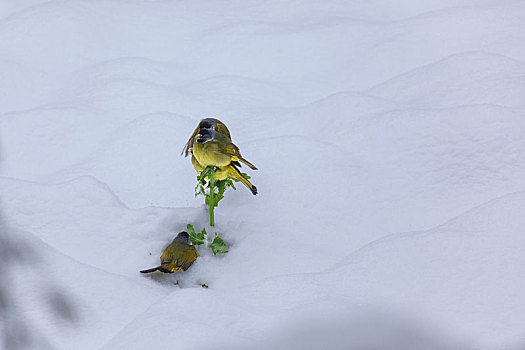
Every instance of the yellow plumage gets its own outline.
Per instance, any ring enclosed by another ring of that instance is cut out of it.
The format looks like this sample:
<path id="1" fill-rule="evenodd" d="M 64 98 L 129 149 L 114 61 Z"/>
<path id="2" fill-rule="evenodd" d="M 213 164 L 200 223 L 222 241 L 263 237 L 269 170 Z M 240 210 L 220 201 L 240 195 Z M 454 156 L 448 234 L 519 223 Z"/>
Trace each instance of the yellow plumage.
<path id="1" fill-rule="evenodd" d="M 213 166 L 224 167 L 235 161 L 240 161 L 244 163 L 254 170 L 258 169 L 250 162 L 243 158 L 238 147 L 230 141 L 230 139 L 226 136 L 213 130 L 205 129 L 199 132 L 196 136 L 196 141 L 193 145 L 193 153 L 199 163 L 204 166 Z"/>

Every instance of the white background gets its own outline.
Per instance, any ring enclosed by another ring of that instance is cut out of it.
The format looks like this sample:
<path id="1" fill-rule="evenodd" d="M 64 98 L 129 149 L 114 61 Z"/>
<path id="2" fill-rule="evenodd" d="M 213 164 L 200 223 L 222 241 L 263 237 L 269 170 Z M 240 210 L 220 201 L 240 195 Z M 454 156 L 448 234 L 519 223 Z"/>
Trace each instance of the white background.
<path id="1" fill-rule="evenodd" d="M 422 349 L 437 346 L 438 340 L 479 349 L 512 349 L 525 343 L 525 191 L 525 3 L 517 0 L 454 0 L 164 1 L 114 0 L 3 0 L 0 5 L 0 191 L 3 214 L 14 236 L 25 239 L 35 252 L 35 261 L 12 269 L 8 282 L 19 304 L 18 319 L 58 349 L 220 348 L 268 341 L 283 345 L 289 335 L 312 326 L 322 336 L 332 323 L 343 326 L 332 346 L 378 338 L 381 331 L 395 329 L 399 325 L 431 334 Z M 230 253 L 216 258 L 200 246 L 201 256 L 185 274 L 147 277 L 137 271 L 157 265 L 162 249 L 190 222 L 200 229 L 208 223 L 202 196 L 194 199 L 195 173 L 190 161 L 179 154 L 201 117 L 215 117 L 225 122 L 244 156 L 261 170 L 248 172 L 260 193 L 255 197 L 239 183 L 238 190 L 229 192 L 216 210 L 216 229 L 230 245 Z M 76 321 L 70 324 L 48 313 L 44 290 L 51 285 L 63 291 L 76 311 Z M 391 340 L 377 346 L 395 347 Z"/>

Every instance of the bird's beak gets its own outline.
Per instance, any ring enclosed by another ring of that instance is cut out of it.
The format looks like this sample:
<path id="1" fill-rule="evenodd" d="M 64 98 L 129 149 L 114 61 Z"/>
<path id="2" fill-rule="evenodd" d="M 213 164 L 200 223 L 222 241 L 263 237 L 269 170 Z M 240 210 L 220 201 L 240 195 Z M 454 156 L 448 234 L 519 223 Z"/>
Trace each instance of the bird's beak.
<path id="1" fill-rule="evenodd" d="M 201 134 L 197 134 L 196 137 L 197 139 L 202 137 L 202 135 Z"/>

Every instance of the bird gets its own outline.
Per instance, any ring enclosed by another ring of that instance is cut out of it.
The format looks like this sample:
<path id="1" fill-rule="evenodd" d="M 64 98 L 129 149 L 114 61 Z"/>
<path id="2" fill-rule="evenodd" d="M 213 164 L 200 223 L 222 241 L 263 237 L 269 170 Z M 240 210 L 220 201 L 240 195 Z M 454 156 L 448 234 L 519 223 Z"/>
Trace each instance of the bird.
<path id="1" fill-rule="evenodd" d="M 192 150 L 193 154 L 198 162 L 204 167 L 209 166 L 226 167 L 235 161 L 239 161 L 247 165 L 252 169 L 257 170 L 257 168 L 250 162 L 243 158 L 238 147 L 225 135 L 212 129 L 201 129 L 196 135 Z"/>
<path id="2" fill-rule="evenodd" d="M 206 167 L 206 165 L 201 164 L 197 159 L 194 153 L 193 148 L 197 135 L 207 135 L 208 131 L 203 130 L 209 129 L 213 130 L 223 135 L 228 142 L 231 143 L 231 135 L 226 125 L 218 119 L 210 118 L 202 119 L 183 149 L 183 155 L 188 156 L 191 152 L 192 156 L 191 160 L 195 170 L 199 175 Z M 221 167 L 216 167 L 215 178 L 217 180 L 224 180 L 229 177 L 239 180 L 255 195 L 257 194 L 257 187 L 252 184 L 238 169 L 242 166 L 238 160 L 232 160 L 228 165 Z M 252 164 L 248 162 L 252 168 L 256 169 Z"/>
<path id="3" fill-rule="evenodd" d="M 185 145 L 182 152 L 186 158 L 192 151 L 193 145 L 195 140 L 195 136 L 198 134 L 201 129 L 212 129 L 223 134 L 231 141 L 231 136 L 229 131 L 227 127 L 224 123 L 217 119 L 213 118 L 206 118 L 201 120 L 188 141 Z"/>
<path id="4" fill-rule="evenodd" d="M 139 271 L 142 273 L 150 273 L 158 270 L 164 273 L 172 273 L 176 271 L 185 271 L 192 265 L 199 255 L 198 251 L 194 245 L 191 245 L 188 233 L 183 231 L 179 233 L 176 237 L 164 250 L 160 259 L 162 263 L 158 266 L 153 268 Z"/>

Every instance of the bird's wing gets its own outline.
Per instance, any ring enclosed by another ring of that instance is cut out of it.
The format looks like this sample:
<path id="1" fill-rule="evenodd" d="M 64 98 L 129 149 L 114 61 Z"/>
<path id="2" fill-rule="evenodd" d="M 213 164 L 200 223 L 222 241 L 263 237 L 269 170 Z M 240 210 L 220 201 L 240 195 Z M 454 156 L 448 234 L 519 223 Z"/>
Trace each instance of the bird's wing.
<path id="1" fill-rule="evenodd" d="M 173 261 L 173 257 L 172 254 L 169 253 L 168 249 L 165 249 L 161 255 L 160 261 L 161 259 L 161 265 L 164 265 L 169 264 Z"/>
<path id="2" fill-rule="evenodd" d="M 199 255 L 195 247 L 191 246 L 190 250 L 189 250 L 181 257 L 177 260 L 177 266 L 181 268 L 185 272 L 193 263 Z"/>
<path id="3" fill-rule="evenodd" d="M 199 126 L 197 126 L 190 138 L 187 142 L 184 147 L 181 156 L 183 153 L 186 158 L 190 153 L 192 150 L 192 149 L 194 142 L 195 137 L 199 131 Z"/>
<path id="4" fill-rule="evenodd" d="M 226 145 L 223 152 L 229 155 L 234 156 L 238 158 L 242 158 L 239 148 L 234 144 L 232 143 L 230 143 Z"/>
<path id="5" fill-rule="evenodd" d="M 229 144 L 225 146 L 223 152 L 231 156 L 231 161 L 236 162 L 240 161 L 244 163 L 250 167 L 252 169 L 257 170 L 257 167 L 256 167 L 251 163 L 242 157 L 242 156 L 239 149 L 235 144 L 231 143 L 229 143 Z"/>

